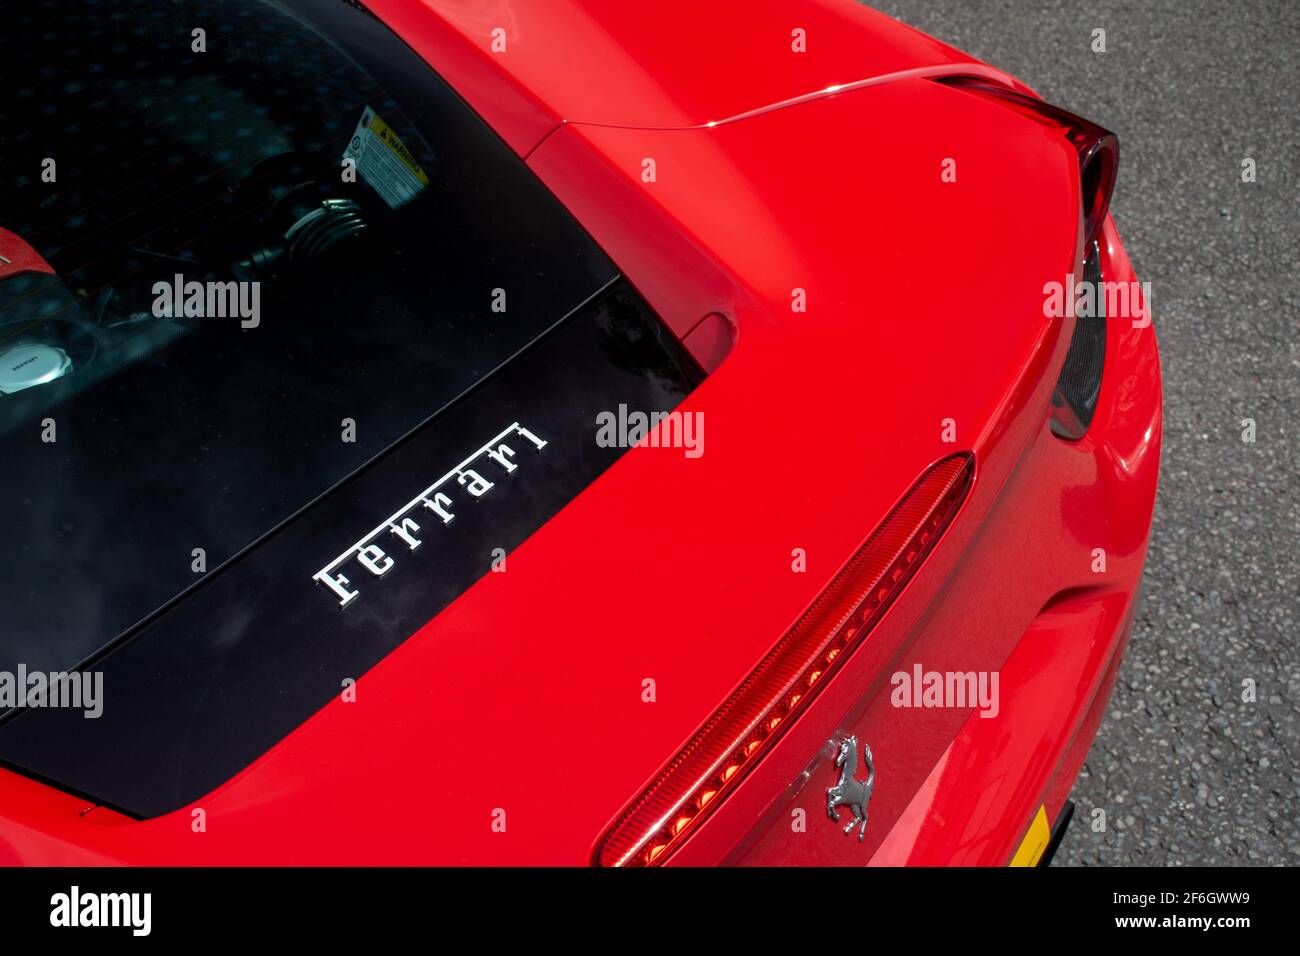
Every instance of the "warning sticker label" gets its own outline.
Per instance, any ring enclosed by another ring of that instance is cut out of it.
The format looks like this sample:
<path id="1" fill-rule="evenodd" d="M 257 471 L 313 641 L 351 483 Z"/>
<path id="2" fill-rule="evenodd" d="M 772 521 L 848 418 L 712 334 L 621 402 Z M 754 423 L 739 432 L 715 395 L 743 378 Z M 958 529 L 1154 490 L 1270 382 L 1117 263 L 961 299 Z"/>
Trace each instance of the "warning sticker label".
<path id="1" fill-rule="evenodd" d="M 397 135 L 371 108 L 367 106 L 344 154 L 344 158 L 354 160 L 360 177 L 374 189 L 391 208 L 395 208 L 410 200 L 429 184 L 429 179 L 411 152 Z"/>

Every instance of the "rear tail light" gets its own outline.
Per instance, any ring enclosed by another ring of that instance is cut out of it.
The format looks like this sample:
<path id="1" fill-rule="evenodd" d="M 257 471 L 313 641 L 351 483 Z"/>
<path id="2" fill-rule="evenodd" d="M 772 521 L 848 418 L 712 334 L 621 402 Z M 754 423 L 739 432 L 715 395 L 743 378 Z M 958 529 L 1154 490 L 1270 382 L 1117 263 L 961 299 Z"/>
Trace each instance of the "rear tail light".
<path id="1" fill-rule="evenodd" d="M 1059 126 L 1077 154 L 1080 166 L 1081 220 L 1083 227 L 1081 261 L 1098 238 L 1107 214 L 1118 171 L 1119 143 L 1114 134 L 1091 122 L 1043 101 L 981 79 L 966 76 L 942 77 L 937 82 L 1001 101 L 1009 107 L 1035 119 Z"/>
<path id="2" fill-rule="evenodd" d="M 943 459 L 928 470 L 771 651 L 640 795 L 630 803 L 596 847 L 594 863 L 604 866 L 644 866 L 662 863 L 756 764 L 858 646 L 924 560 L 958 510 L 973 481 L 974 460 L 968 453 Z"/>
<path id="3" fill-rule="evenodd" d="M 1069 348 L 1052 397 L 1050 424 L 1053 434 L 1071 441 L 1081 439 L 1089 428 L 1097 406 L 1105 360 L 1106 342 L 1105 296 L 1099 293 L 1094 296 L 1094 314 L 1077 316 Z M 1094 241 L 1084 262 L 1083 281 L 1100 291 L 1103 282 L 1098 245 Z"/>

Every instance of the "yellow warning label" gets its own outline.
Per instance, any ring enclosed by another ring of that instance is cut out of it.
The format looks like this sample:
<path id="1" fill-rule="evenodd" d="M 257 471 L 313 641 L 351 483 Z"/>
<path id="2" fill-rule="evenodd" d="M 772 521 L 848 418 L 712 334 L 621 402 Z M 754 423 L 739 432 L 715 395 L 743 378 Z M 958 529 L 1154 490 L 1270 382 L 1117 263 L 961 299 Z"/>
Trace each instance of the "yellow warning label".
<path id="1" fill-rule="evenodd" d="M 395 208 L 410 200 L 429 184 L 430 180 L 412 153 L 395 131 L 367 106 L 343 156 L 353 161 L 360 178 L 371 186 L 389 206 Z"/>
<path id="2" fill-rule="evenodd" d="M 1050 828 L 1044 806 L 1040 806 L 1023 840 L 1010 863 L 1011 867 L 1030 867 L 1036 865 L 1043 855 L 1050 841 Z"/>
<path id="3" fill-rule="evenodd" d="M 370 131 L 377 139 L 389 148 L 397 159 L 402 162 L 423 186 L 428 185 L 429 179 L 413 155 L 400 138 L 378 115 L 371 113 Z"/>

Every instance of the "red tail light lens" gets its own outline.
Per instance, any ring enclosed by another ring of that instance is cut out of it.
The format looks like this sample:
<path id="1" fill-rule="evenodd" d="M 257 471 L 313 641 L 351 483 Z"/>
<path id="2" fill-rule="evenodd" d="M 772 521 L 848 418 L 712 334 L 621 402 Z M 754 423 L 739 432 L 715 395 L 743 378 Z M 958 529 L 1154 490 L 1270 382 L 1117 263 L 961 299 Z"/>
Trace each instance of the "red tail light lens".
<path id="1" fill-rule="evenodd" d="M 796 623 L 648 787 L 626 809 L 596 847 L 594 862 L 604 866 L 644 866 L 662 863 L 761 758 L 865 637 L 926 557 L 959 508 L 974 478 L 973 456 L 961 453 L 933 465 L 853 556 Z"/>
<path id="2" fill-rule="evenodd" d="M 1114 134 L 1091 122 L 1043 101 L 981 79 L 966 76 L 942 77 L 937 82 L 1001 101 L 1010 107 L 1033 118 L 1060 126 L 1079 157 L 1082 207 L 1083 239 L 1081 261 L 1097 239 L 1106 216 L 1117 176 L 1119 157 L 1118 139 Z"/>

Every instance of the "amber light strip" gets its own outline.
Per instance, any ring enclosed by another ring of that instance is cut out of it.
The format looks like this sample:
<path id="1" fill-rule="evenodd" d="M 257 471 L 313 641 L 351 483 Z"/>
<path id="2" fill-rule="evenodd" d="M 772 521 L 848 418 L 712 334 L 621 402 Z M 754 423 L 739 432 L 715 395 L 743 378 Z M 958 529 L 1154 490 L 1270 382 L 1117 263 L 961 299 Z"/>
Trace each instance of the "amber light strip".
<path id="1" fill-rule="evenodd" d="M 594 863 L 604 866 L 644 866 L 662 863 L 739 782 L 803 710 L 851 652 L 856 649 L 935 544 L 959 508 L 974 478 L 973 456 L 961 453 L 933 465 L 867 540 L 797 622 L 648 787 L 628 807 L 597 846 Z"/>

